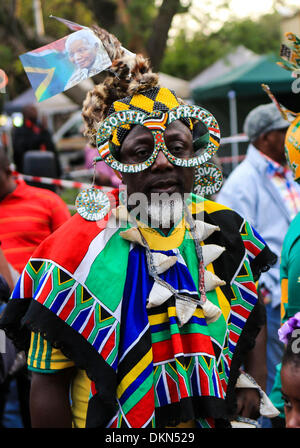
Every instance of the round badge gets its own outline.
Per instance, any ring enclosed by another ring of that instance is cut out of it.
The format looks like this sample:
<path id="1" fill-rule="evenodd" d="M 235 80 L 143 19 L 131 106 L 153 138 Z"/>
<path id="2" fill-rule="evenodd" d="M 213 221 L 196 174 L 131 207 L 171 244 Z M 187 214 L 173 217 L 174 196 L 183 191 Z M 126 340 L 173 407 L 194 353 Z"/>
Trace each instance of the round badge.
<path id="1" fill-rule="evenodd" d="M 89 221 L 97 221 L 103 219 L 108 213 L 110 209 L 110 202 L 108 197 L 105 193 L 98 189 L 94 188 L 90 188 L 81 191 L 78 195 L 76 199 L 75 204 L 77 211 L 83 218 Z"/>
<path id="2" fill-rule="evenodd" d="M 206 163 L 196 169 L 195 175 L 194 188 L 194 193 L 201 196 L 208 196 L 216 194 L 220 189 L 222 185 L 223 180 L 222 171 L 215 165 L 211 163 Z"/>

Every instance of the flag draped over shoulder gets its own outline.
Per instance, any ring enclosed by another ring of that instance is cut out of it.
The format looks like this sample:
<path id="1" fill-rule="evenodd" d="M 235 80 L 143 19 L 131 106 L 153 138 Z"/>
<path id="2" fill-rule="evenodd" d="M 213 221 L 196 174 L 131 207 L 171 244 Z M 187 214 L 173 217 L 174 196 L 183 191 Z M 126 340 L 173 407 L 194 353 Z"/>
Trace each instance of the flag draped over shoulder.
<path id="1" fill-rule="evenodd" d="M 232 210 L 215 203 L 192 195 L 189 206 L 193 216 L 197 218 L 198 204 L 204 213 L 204 221 L 221 228 L 206 239 L 204 244 L 216 244 L 227 248 L 219 258 L 205 269 L 222 278 L 226 284 L 207 292 L 207 298 L 222 311 L 217 321 L 208 324 L 201 308 L 197 307 L 191 319 L 181 327 L 178 323 L 174 295 L 158 307 L 147 309 L 147 300 L 154 286 L 154 279 L 149 275 L 144 247 L 125 240 L 120 233 L 131 226 L 125 225 L 108 226 L 110 215 L 100 222 L 89 222 L 76 215 L 47 239 L 33 255 L 22 275 L 0 324 L 17 341 L 28 342 L 28 330 L 38 332 L 86 372 L 92 382 L 87 417 L 87 427 L 158 427 L 173 426 L 182 421 L 195 420 L 200 427 L 226 426 L 229 418 L 233 389 L 244 354 L 252 348 L 258 328 L 257 321 L 259 311 L 255 281 L 261 272 L 274 263 L 274 255 L 251 226 Z M 193 241 L 189 236 L 189 229 L 184 229 L 184 237 L 180 244 L 175 243 L 174 231 L 167 239 L 154 233 L 149 245 L 152 253 L 160 253 L 167 257 L 177 257 L 177 262 L 159 276 L 166 281 L 176 290 L 194 298 L 198 296 L 198 262 Z"/>

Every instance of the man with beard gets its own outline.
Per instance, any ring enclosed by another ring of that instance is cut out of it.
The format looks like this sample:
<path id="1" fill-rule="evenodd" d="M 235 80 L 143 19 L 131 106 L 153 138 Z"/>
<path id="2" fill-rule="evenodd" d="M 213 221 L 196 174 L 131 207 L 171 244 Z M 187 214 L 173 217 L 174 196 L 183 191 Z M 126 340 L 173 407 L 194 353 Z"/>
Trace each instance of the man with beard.
<path id="1" fill-rule="evenodd" d="M 231 427 L 230 421 L 238 414 L 256 418 L 259 396 L 256 390 L 245 390 L 248 399 L 236 402 L 235 386 L 240 374 L 241 364 L 247 365 L 246 353 L 253 351 L 256 337 L 263 325 L 262 313 L 255 287 L 255 281 L 261 271 L 274 262 L 274 255 L 251 226 L 232 210 L 192 194 L 196 164 L 208 160 L 195 150 L 196 123 L 205 123 L 201 118 L 192 119 L 192 111 L 202 114 L 215 132 L 210 132 L 210 141 L 217 146 L 218 130 L 214 119 L 206 110 L 183 108 L 175 93 L 158 85 L 158 76 L 151 71 L 147 61 L 140 55 L 128 58 L 114 41 L 113 52 L 107 43 L 107 33 L 95 28 L 114 62 L 106 79 L 88 94 L 83 107 L 86 132 L 93 144 L 97 143 L 101 157 L 118 172 L 126 189 L 105 194 L 95 188 L 83 192 L 77 199 L 78 214 L 35 252 L 23 273 L 0 325 L 19 342 L 29 337 L 28 329 L 32 331 L 28 356 L 28 366 L 32 371 L 31 416 L 34 427 L 95 427 L 100 428 Z M 256 357 L 252 373 L 261 365 Z M 252 410 L 245 406 L 251 400 L 255 405 Z"/>

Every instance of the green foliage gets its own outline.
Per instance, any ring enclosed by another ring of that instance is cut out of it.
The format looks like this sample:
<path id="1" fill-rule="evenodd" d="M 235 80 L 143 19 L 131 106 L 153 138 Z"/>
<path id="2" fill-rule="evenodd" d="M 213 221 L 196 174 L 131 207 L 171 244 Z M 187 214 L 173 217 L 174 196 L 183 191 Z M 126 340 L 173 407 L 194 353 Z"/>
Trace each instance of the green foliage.
<path id="1" fill-rule="evenodd" d="M 84 1 L 64 0 L 63 2 L 60 0 L 51 0 L 51 2 L 47 1 L 43 1 L 43 12 L 45 28 L 45 32 L 49 35 L 54 37 L 59 38 L 63 37 L 71 32 L 65 25 L 49 17 L 51 14 L 59 17 L 64 18 L 85 26 L 88 26 L 96 22 L 95 18 L 92 11 L 88 9 Z"/>
<path id="2" fill-rule="evenodd" d="M 89 25 L 95 21 L 92 11 L 87 8 L 84 1 L 74 0 L 42 0 L 41 2 L 43 14 L 43 18 L 46 35 L 50 36 L 54 38 L 59 38 L 63 37 L 70 32 L 65 25 L 49 17 L 52 13 L 52 15 L 67 19 L 83 25 Z M 32 3 L 32 1 L 21 1 L 18 10 L 18 17 L 29 26 L 34 27 L 34 17 Z"/>
<path id="3" fill-rule="evenodd" d="M 149 56 L 153 62 L 155 55 L 159 54 L 155 67 L 157 67 L 164 50 L 164 44 L 160 53 L 157 45 L 168 37 L 153 31 L 154 23 L 158 24 L 158 30 L 165 22 L 165 16 L 160 17 L 164 23 L 156 22 L 163 0 L 112 0 L 41 0 L 45 31 L 47 41 L 58 39 L 70 33 L 69 29 L 63 24 L 48 16 L 52 15 L 60 17 L 88 26 L 95 22 L 117 36 L 124 46 L 130 50 L 138 52 L 147 49 Z M 217 32 L 208 33 L 209 28 L 214 19 L 207 12 L 197 18 L 200 30 L 190 37 L 190 30 L 183 25 L 181 30 L 166 51 L 159 70 L 188 80 L 239 45 L 243 45 L 260 55 L 272 51 L 278 52 L 280 44 L 280 16 L 275 14 L 265 16 L 256 21 L 248 19 L 240 20 L 233 18 L 229 21 Z M 32 0 L 14 0 L 8 8 L 9 0 L 5 4 L 0 2 L 0 36 L 2 40 L 0 46 L 0 68 L 4 69 L 10 78 L 9 92 L 12 98 L 30 85 L 18 56 L 23 53 L 34 49 L 46 42 L 38 39 L 35 35 L 33 4 Z M 180 0 L 179 13 L 194 13 L 191 0 Z M 223 0 L 220 7 L 229 8 L 228 1 Z M 150 38 L 154 36 L 159 37 L 160 41 Z M 213 0 L 207 0 L 209 5 Z M 167 1 L 170 7 L 171 0 Z M 178 0 L 173 0 L 176 5 Z"/>
<path id="4" fill-rule="evenodd" d="M 0 68 L 5 71 L 5 72 L 8 77 L 8 87 L 11 94 L 13 94 L 16 88 L 18 90 L 18 81 L 20 74 L 23 79 L 23 75 L 24 71 L 20 59 L 15 57 L 13 50 L 9 47 L 5 45 L 0 44 Z"/>
<path id="5" fill-rule="evenodd" d="M 77 0 L 41 0 L 46 38 L 46 40 L 39 42 L 39 38 L 35 37 L 35 29 L 33 8 L 33 4 L 32 0 L 16 0 L 14 10 L 8 8 L 6 4 L 0 4 L 0 37 L 3 36 L 0 46 L 0 66 L 7 74 L 9 79 L 8 84 L 8 91 L 11 99 L 25 90 L 30 85 L 20 60 L 18 56 L 28 51 L 33 50 L 50 41 L 63 37 L 71 32 L 65 25 L 49 17 L 52 14 L 84 25 L 88 25 L 96 22 L 91 11 L 86 7 L 85 2 Z M 7 17 L 10 12 L 12 17 Z"/>
<path id="6" fill-rule="evenodd" d="M 13 62 L 14 56 L 12 50 L 7 46 L 0 44 L 0 52 L 1 68 L 7 72 L 11 63 Z"/>
<path id="7" fill-rule="evenodd" d="M 265 54 L 273 51 L 278 54 L 280 46 L 280 16 L 277 14 L 270 14 L 261 17 L 258 21 L 254 21 L 247 18 L 242 20 L 233 19 L 225 24 L 219 31 L 209 34 L 203 32 L 195 33 L 192 38 L 188 38 L 185 30 L 182 30 L 171 45 L 167 49 L 160 68 L 161 71 L 188 80 L 194 77 L 207 67 L 236 48 L 237 46 L 242 45 L 258 54 Z"/>
<path id="8" fill-rule="evenodd" d="M 142 2 L 139 0 L 132 0 L 128 6 L 128 15 L 133 18 L 139 18 L 139 20 L 131 20 L 131 26 L 133 24 L 132 35 L 136 35 L 143 36 L 144 43 L 148 37 L 151 31 L 151 27 L 152 23 L 157 11 L 154 0 L 143 0 Z"/>
<path id="9" fill-rule="evenodd" d="M 183 30 L 179 34 L 176 38 L 172 46 L 168 47 L 161 65 L 160 70 L 161 71 L 180 78 L 188 80 L 210 65 L 224 55 L 224 50 L 217 39 L 213 39 L 202 34 L 199 34 L 190 41 Z"/>

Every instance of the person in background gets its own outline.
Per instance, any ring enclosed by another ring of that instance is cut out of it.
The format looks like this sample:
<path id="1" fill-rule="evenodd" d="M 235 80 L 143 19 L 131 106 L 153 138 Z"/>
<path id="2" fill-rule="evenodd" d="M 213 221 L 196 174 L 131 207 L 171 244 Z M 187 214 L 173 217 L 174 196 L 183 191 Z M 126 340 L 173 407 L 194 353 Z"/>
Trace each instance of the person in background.
<path id="1" fill-rule="evenodd" d="M 140 214 L 135 216 L 131 201 L 124 199 L 123 191 L 114 190 L 108 194 L 107 215 L 89 222 L 79 211 L 68 222 L 39 246 L 24 270 L 5 311 L 0 324 L 7 332 L 14 331 L 16 340 L 29 345 L 28 366 L 32 371 L 31 414 L 34 427 L 156 428 L 161 427 L 230 427 L 233 415 L 256 418 L 260 408 L 260 398 L 256 391 L 248 387 L 236 393 L 235 386 L 240 373 L 239 367 L 253 348 L 262 323 L 262 307 L 257 298 L 255 279 L 275 262 L 276 257 L 257 233 L 243 218 L 231 209 L 193 194 L 195 167 L 186 165 L 196 154 L 192 120 L 182 117 L 166 124 L 171 111 L 183 112 L 175 92 L 158 85 L 158 75 L 152 72 L 148 60 L 141 55 L 134 55 L 128 60 L 120 44 L 109 52 L 115 55 L 112 68 L 103 82 L 88 93 L 83 109 L 85 132 L 93 143 L 100 124 L 102 132 L 112 113 L 123 111 L 122 125 L 112 137 L 117 165 L 124 164 L 122 179 L 130 199 L 142 195 Z M 125 112 L 130 109 L 131 115 L 144 115 L 148 126 L 131 126 Z M 237 405 L 237 393 L 240 397 L 250 396 L 255 405 L 250 410 Z M 144 164 L 141 172 L 128 171 L 133 165 L 144 161 L 152 156 L 152 163 Z M 19 319 L 22 315 L 26 326 L 26 339 L 21 337 Z M 166 145 L 156 133 L 155 146 L 152 132 L 160 130 Z M 95 28 L 101 39 L 107 38 L 100 29 Z M 158 110 L 163 120 L 155 120 Z M 162 193 L 164 200 L 154 201 Z"/>
<path id="2" fill-rule="evenodd" d="M 5 334 L 3 331 L 0 331 L 0 428 L 4 427 L 3 426 L 1 416 L 3 415 L 6 399 L 8 377 L 17 355 L 17 351 L 12 342 Z M 0 247 L 0 316 L 5 306 L 5 302 L 9 299 L 13 286 L 13 282 L 11 274 L 6 260 Z"/>
<path id="3" fill-rule="evenodd" d="M 12 173 L 7 155 L 2 147 L 0 150 L 0 237 L 2 253 L 9 265 L 3 265 L 13 278 L 7 277 L 12 290 L 16 280 L 16 276 L 21 273 L 30 257 L 38 245 L 70 218 L 70 213 L 64 201 L 54 192 L 27 185 L 23 180 L 15 179 Z M 29 382 L 26 365 L 14 378 L 9 379 L 7 386 L 7 392 L 8 396 L 3 418 L 9 418 L 7 425 L 23 425 L 27 428 L 30 424 L 28 408 Z M 19 400 L 22 412 L 22 421 L 17 423 L 15 416 L 18 398 L 17 389 L 19 394 Z M 6 410 L 9 405 L 10 413 Z M 9 397 L 14 394 L 14 399 Z"/>
<path id="4" fill-rule="evenodd" d="M 41 123 L 38 119 L 38 112 L 35 105 L 31 104 L 24 107 L 22 111 L 23 117 L 23 122 L 22 126 L 14 128 L 12 136 L 13 150 L 13 160 L 18 172 L 23 173 L 24 163 L 24 156 L 27 151 L 35 151 L 33 150 L 48 151 L 54 153 L 57 173 L 57 177 L 60 177 L 61 173 L 61 168 L 56 148 L 54 144 L 50 133 L 46 125 L 45 118 Z"/>
<path id="5" fill-rule="evenodd" d="M 9 265 L 5 257 L 1 247 L 1 241 L 0 244 L 0 273 L 5 280 L 6 284 L 10 291 L 12 291 L 16 283 L 17 283 L 18 275 L 13 269 L 11 265 Z"/>
<path id="6" fill-rule="evenodd" d="M 281 323 L 283 324 L 293 317 L 296 313 L 300 311 L 300 284 L 299 280 L 300 276 L 300 213 L 298 213 L 292 222 L 285 236 L 281 254 L 280 272 L 281 290 Z M 290 125 L 287 131 L 285 141 L 286 155 L 288 164 L 292 170 L 295 182 L 300 183 L 300 155 L 299 151 L 300 143 L 300 117 L 299 114 Z M 280 411 L 280 416 L 272 421 L 273 426 L 281 427 L 285 425 L 285 407 L 281 389 L 282 363 L 280 362 L 276 367 L 276 375 L 274 384 L 270 396 L 271 400 Z"/>
<path id="7" fill-rule="evenodd" d="M 291 222 L 300 209 L 300 186 L 294 182 L 292 171 L 287 167 L 284 146 L 286 131 L 289 125 L 274 104 L 270 103 L 258 106 L 251 111 L 246 118 L 244 125 L 244 131 L 249 138 L 250 142 L 245 160 L 234 170 L 225 182 L 220 192 L 217 196 L 217 201 L 235 210 L 252 224 L 256 230 L 260 233 L 271 249 L 278 257 L 277 264 L 266 273 L 262 273 L 259 283 L 259 291 L 265 301 L 267 317 L 267 380 L 266 393 L 270 393 L 275 377 L 276 366 L 280 361 L 282 355 L 283 345 L 278 339 L 277 332 L 280 325 L 280 301 L 281 297 L 280 274 L 280 256 L 284 238 Z"/>
<path id="8" fill-rule="evenodd" d="M 0 428 L 4 427 L 3 417 L 4 411 L 7 401 L 7 395 L 9 391 L 10 374 L 18 355 L 17 351 L 11 340 L 7 337 L 3 331 L 0 331 Z M 0 316 L 3 311 L 13 289 L 14 283 L 10 268 L 4 256 L 2 249 L 0 248 Z M 18 414 L 15 419 L 18 420 Z"/>
<path id="9" fill-rule="evenodd" d="M 69 219 L 70 213 L 64 201 L 54 192 L 36 187 L 29 186 L 21 179 L 14 179 L 8 158 L 4 150 L 0 148 L 0 240 L 2 244 L 2 250 L 7 260 L 15 270 L 21 273 L 28 260 L 35 249 L 46 237 L 55 231 L 58 227 Z"/>

